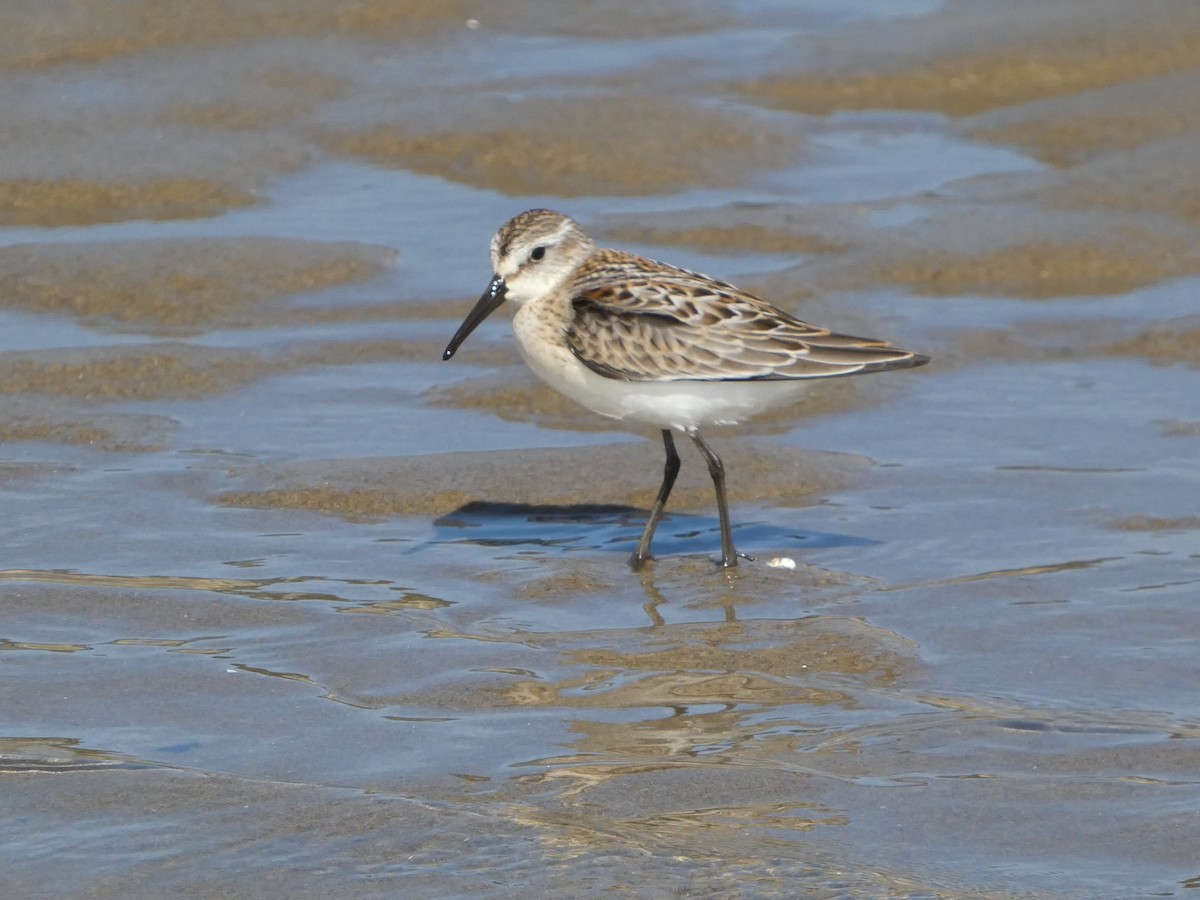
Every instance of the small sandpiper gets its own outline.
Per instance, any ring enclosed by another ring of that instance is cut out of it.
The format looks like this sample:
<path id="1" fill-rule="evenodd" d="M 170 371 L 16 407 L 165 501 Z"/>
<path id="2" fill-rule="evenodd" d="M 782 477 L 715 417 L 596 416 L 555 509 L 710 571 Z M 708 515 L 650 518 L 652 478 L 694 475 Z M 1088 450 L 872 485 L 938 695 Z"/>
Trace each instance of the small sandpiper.
<path id="1" fill-rule="evenodd" d="M 507 300 L 517 305 L 512 327 L 525 362 L 550 386 L 602 416 L 661 428 L 666 454 L 664 478 L 631 562 L 635 570 L 651 557 L 651 542 L 680 467 L 672 431 L 686 433 L 705 458 L 715 489 L 720 522 L 723 567 L 736 566 L 740 553 L 734 549 L 722 461 L 698 432 L 701 425 L 735 425 L 763 411 L 799 399 L 811 380 L 921 366 L 929 357 L 894 347 L 885 341 L 848 336 L 805 323 L 731 284 L 619 250 L 599 248 L 570 217 L 552 210 L 536 209 L 521 213 L 500 228 L 491 241 L 492 281 L 448 344 L 442 359 L 448 360 L 478 325 Z"/>

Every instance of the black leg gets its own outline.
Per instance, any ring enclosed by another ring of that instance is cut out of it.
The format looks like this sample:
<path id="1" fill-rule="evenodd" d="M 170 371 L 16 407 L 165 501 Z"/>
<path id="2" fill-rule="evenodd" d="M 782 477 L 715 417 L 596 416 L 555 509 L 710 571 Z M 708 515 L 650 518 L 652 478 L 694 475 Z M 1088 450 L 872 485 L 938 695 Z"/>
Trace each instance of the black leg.
<path id="1" fill-rule="evenodd" d="M 714 485 L 720 522 L 722 545 L 722 565 L 726 568 L 736 566 L 738 555 L 734 547 L 725 488 L 724 467 L 721 460 L 702 438 L 696 428 L 690 428 L 686 432 L 696 445 L 706 460 Z"/>
<path id="2" fill-rule="evenodd" d="M 650 547 L 653 535 L 661 518 L 668 498 L 675 482 L 680 466 L 680 459 L 677 453 L 672 434 L 665 428 L 662 433 L 666 456 L 664 471 L 664 477 L 655 502 L 652 508 L 642 536 L 631 560 L 632 567 L 636 570 L 647 560 L 651 558 Z"/>

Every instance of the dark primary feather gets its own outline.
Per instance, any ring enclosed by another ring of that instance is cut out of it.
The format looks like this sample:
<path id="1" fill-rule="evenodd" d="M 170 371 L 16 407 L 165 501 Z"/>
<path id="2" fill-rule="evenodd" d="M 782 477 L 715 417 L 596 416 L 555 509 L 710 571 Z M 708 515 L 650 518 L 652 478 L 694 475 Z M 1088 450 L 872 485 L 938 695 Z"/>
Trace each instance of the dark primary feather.
<path id="1" fill-rule="evenodd" d="M 565 338 L 571 350 L 587 367 L 606 377 L 632 381 L 796 379 L 830 377 L 922 365 L 928 358 L 892 347 L 887 342 L 838 334 L 808 324 L 733 286 L 699 274 L 616 251 L 600 251 L 580 269 L 571 287 L 574 318 Z"/>

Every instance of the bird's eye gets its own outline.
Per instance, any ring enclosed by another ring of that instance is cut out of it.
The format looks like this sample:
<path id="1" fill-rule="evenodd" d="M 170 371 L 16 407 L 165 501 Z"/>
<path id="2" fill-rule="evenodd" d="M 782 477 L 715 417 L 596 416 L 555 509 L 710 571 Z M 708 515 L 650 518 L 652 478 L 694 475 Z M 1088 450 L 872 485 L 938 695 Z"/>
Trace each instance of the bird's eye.
<path id="1" fill-rule="evenodd" d="M 533 261 L 540 261 L 544 256 L 547 249 L 543 246 L 536 246 L 530 254 L 530 259 Z"/>

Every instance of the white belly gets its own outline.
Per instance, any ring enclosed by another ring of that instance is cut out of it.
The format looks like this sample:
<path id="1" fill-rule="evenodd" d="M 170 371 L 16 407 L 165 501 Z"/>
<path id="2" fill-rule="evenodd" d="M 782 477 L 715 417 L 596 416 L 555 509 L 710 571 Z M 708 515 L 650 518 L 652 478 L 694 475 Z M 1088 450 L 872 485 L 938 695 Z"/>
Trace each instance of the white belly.
<path id="1" fill-rule="evenodd" d="M 601 376 L 582 364 L 570 350 L 559 327 L 536 315 L 528 303 L 514 315 L 513 326 L 519 349 L 530 368 L 550 386 L 598 414 L 619 420 L 665 428 L 684 429 L 709 425 L 734 425 L 768 409 L 800 399 L 807 386 L 804 380 L 736 381 L 628 381 Z"/>

